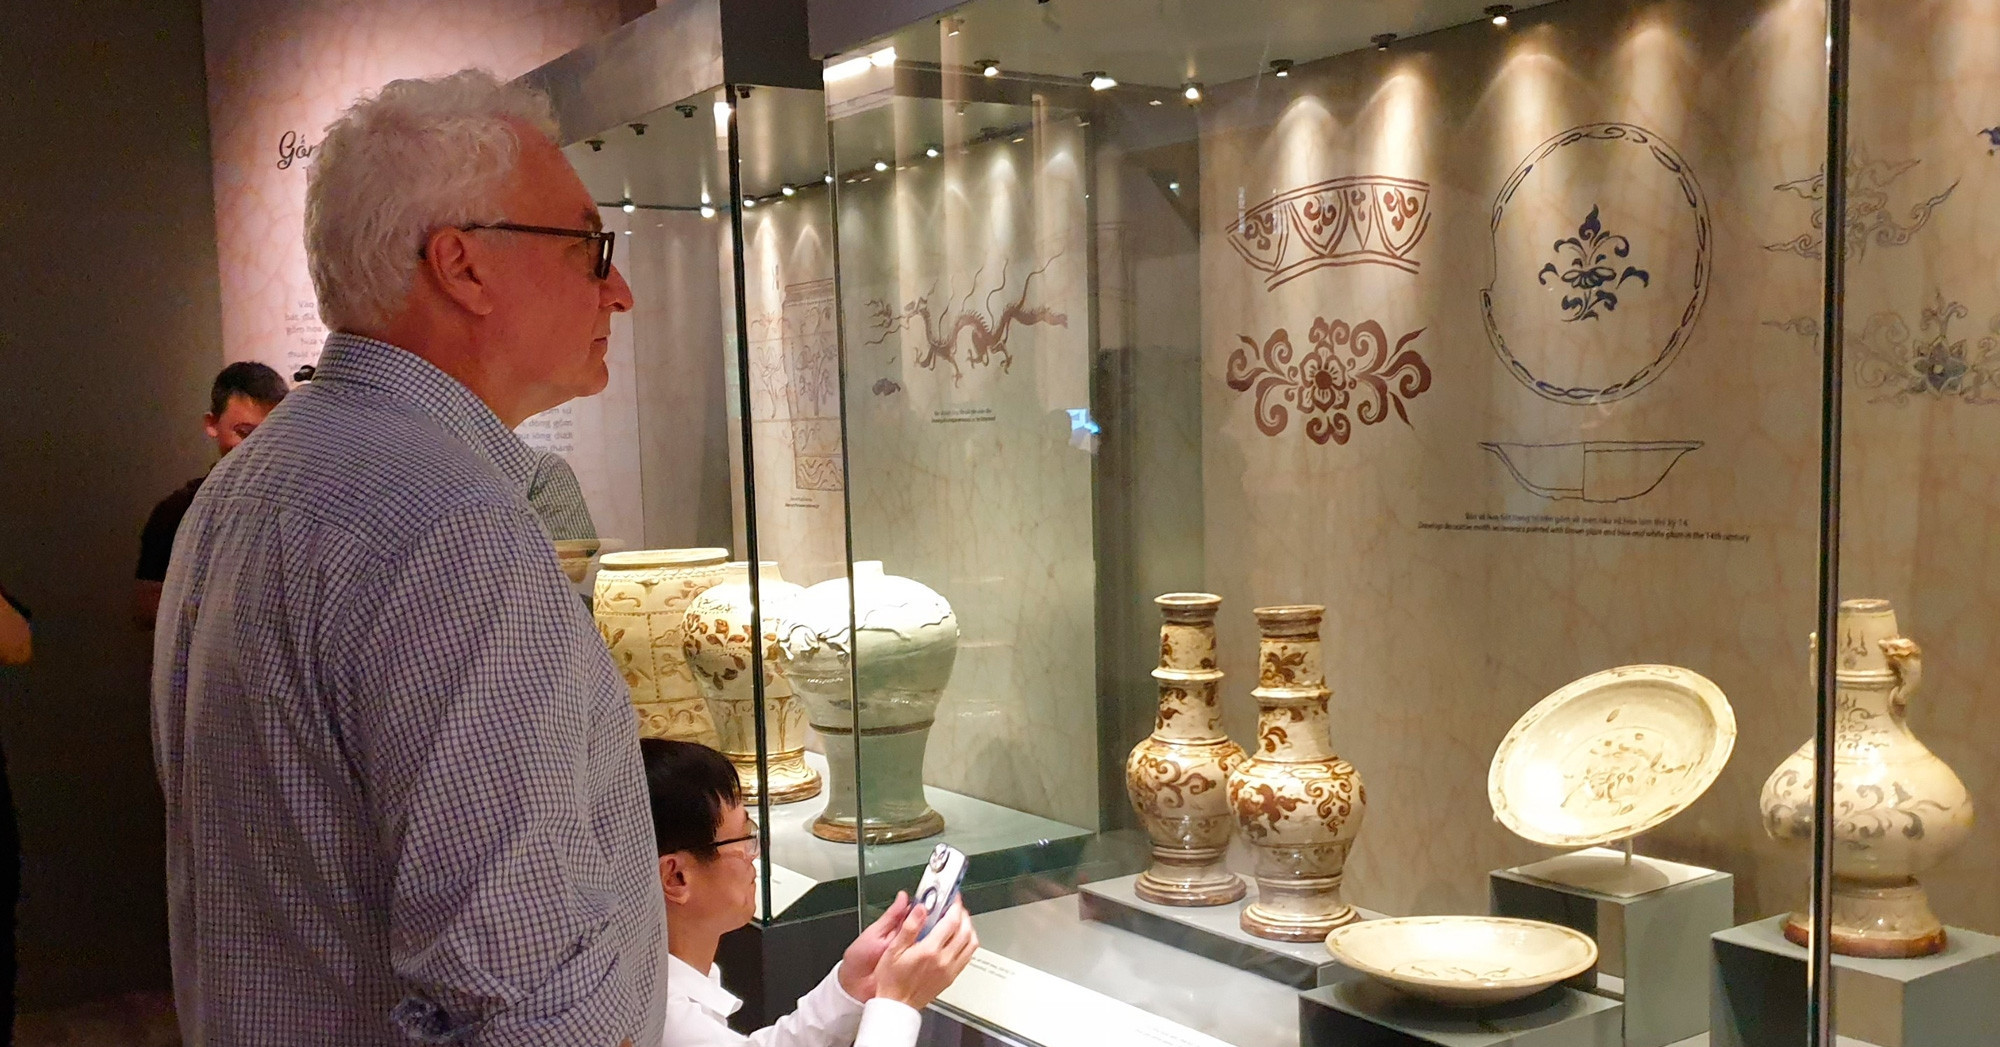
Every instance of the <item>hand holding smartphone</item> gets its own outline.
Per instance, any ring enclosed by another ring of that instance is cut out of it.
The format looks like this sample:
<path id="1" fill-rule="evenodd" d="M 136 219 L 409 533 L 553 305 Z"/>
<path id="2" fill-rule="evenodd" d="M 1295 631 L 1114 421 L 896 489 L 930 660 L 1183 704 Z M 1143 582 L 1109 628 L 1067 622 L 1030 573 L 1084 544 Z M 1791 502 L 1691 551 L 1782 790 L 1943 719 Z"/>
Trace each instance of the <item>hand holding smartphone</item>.
<path id="1" fill-rule="evenodd" d="M 926 913 L 924 923 L 918 937 L 920 941 L 929 934 L 958 898 L 966 870 L 967 860 L 964 854 L 946 843 L 936 846 L 917 887 L 912 903 L 924 908 Z"/>

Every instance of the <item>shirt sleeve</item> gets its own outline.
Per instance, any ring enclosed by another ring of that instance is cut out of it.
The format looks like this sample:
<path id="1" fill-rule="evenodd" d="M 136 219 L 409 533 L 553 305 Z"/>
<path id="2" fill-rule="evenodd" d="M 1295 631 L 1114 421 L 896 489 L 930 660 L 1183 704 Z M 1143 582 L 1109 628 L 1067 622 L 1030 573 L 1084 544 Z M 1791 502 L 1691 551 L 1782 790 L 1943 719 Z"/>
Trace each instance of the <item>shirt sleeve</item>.
<path id="1" fill-rule="evenodd" d="M 392 966 L 407 992 L 390 1017 L 417 1043 L 610 1047 L 637 1035 L 648 988 L 623 959 L 634 933 L 658 932 L 664 915 L 620 912 L 620 898 L 632 898 L 631 877 L 650 875 L 646 834 L 643 778 L 625 690 L 546 548 L 547 538 L 524 506 L 474 504 L 447 513 L 379 571 L 381 581 L 358 600 L 341 664 L 355 667 L 341 687 L 351 697 L 342 728 L 372 810 L 388 877 Z"/>
<path id="2" fill-rule="evenodd" d="M 586 500 L 574 471 L 563 457 L 551 452 L 541 452 L 538 457 L 536 474 L 531 485 L 529 501 L 553 540 L 590 539 L 598 537 Z"/>

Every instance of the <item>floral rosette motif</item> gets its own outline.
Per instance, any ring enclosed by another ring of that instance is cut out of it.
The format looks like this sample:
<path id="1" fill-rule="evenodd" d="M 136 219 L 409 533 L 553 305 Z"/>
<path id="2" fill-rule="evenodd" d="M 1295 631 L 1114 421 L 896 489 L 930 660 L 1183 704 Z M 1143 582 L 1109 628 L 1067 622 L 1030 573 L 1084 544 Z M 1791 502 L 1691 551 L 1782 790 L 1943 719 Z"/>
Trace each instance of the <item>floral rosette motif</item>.
<path id="1" fill-rule="evenodd" d="M 1308 332 L 1312 349 L 1293 362 L 1295 350 L 1288 330 L 1281 327 L 1261 343 L 1248 336 L 1239 336 L 1242 344 L 1230 355 L 1225 378 L 1230 389 L 1254 394 L 1256 426 L 1267 436 L 1278 436 L 1287 428 L 1293 408 L 1306 417 L 1306 435 L 1316 443 L 1347 444 L 1356 421 L 1372 427 L 1393 415 L 1409 426 L 1410 420 L 1405 403 L 1431 388 L 1432 372 L 1420 353 L 1409 346 L 1424 332 L 1422 328 L 1406 333 L 1392 344 L 1382 325 L 1371 319 L 1356 324 L 1316 317 Z"/>
<path id="2" fill-rule="evenodd" d="M 747 803 L 763 798 L 766 782 L 758 776 L 758 752 L 763 748 L 772 803 L 790 803 L 816 796 L 821 790 L 821 778 L 805 761 L 806 715 L 781 667 L 777 650 L 776 615 L 804 589 L 781 579 L 776 563 L 760 564 L 757 598 L 753 600 L 747 562 L 727 563 L 723 581 L 701 592 L 689 605 L 683 619 L 683 653 L 705 701 L 720 742 L 717 747 L 737 769 Z M 761 652 L 752 642 L 752 618 L 758 618 L 763 635 Z M 756 707 L 761 695 L 765 733 L 760 746 Z M 761 653 L 762 681 L 758 686 L 754 667 Z"/>

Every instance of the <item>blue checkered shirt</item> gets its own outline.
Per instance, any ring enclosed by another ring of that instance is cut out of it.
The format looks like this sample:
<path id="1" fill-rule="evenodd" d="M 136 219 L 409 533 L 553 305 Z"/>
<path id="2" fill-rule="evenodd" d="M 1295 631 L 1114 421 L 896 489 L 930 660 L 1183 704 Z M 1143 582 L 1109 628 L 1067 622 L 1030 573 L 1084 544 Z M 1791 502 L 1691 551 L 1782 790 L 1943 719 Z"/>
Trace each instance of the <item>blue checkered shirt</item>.
<path id="1" fill-rule="evenodd" d="M 337 334 L 329 338 L 316 375 L 213 471 L 180 526 L 163 595 L 153 681 L 154 751 L 166 805 L 170 932 L 177 1004 L 185 1043 L 210 1046 L 315 1044 L 652 1045 L 661 1037 L 664 913 L 633 713 L 626 686 L 558 566 L 549 536 L 526 500 L 538 460 L 471 391 L 418 357 L 381 342 Z"/>

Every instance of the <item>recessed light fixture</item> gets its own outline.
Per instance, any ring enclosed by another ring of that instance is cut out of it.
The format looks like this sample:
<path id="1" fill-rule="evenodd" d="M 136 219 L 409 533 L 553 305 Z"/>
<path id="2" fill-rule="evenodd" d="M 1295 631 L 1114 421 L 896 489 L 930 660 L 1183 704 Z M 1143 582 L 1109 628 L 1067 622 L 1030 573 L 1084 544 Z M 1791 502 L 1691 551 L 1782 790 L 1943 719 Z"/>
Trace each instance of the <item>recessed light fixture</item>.
<path id="1" fill-rule="evenodd" d="M 797 190 L 791 183 L 782 184 L 780 192 L 783 196 L 788 198 L 794 196 Z"/>
<path id="2" fill-rule="evenodd" d="M 1199 104 L 1203 97 L 1203 87 L 1198 81 L 1189 80 L 1183 83 L 1182 96 L 1189 105 Z"/>
<path id="3" fill-rule="evenodd" d="M 1107 90 L 1118 86 L 1118 81 L 1103 71 L 1088 71 L 1084 75 L 1092 90 L 1099 91 Z"/>
<path id="4" fill-rule="evenodd" d="M 711 204 L 705 203 L 700 206 L 699 211 L 700 216 L 705 219 L 710 219 L 714 217 L 716 213 L 715 209 Z"/>
<path id="5" fill-rule="evenodd" d="M 1181 190 L 1181 184 L 1177 181 L 1170 181 L 1168 185 L 1170 192 L 1177 194 L 1179 194 Z"/>
<path id="6" fill-rule="evenodd" d="M 1000 76 L 999 62 L 992 59 L 983 59 L 975 63 L 984 77 L 993 78 Z"/>
<path id="7" fill-rule="evenodd" d="M 873 169 L 878 172 L 886 172 L 889 168 L 889 164 L 884 160 L 878 159 L 873 162 Z"/>
<path id="8" fill-rule="evenodd" d="M 941 152 L 938 146 L 932 145 L 925 148 L 925 155 L 929 158 L 935 158 L 939 157 Z"/>
<path id="9" fill-rule="evenodd" d="M 1274 77 L 1285 78 L 1289 76 L 1293 63 L 1290 59 L 1274 59 L 1269 64 L 1269 71 Z"/>
<path id="10" fill-rule="evenodd" d="M 628 197 L 622 200 L 620 206 L 622 211 L 629 214 L 636 210 L 636 204 Z"/>
<path id="11" fill-rule="evenodd" d="M 1155 107 L 1163 105 L 1163 100 L 1155 98 L 1148 101 L 1149 106 L 1155 106 Z"/>
<path id="12" fill-rule="evenodd" d="M 823 183 L 829 185 L 834 184 L 835 180 L 834 176 L 830 172 L 823 175 Z"/>
<path id="13" fill-rule="evenodd" d="M 744 197 L 742 200 L 742 206 L 746 209 L 755 208 L 757 201 L 755 197 Z"/>
<path id="14" fill-rule="evenodd" d="M 1022 144 L 1025 140 L 1025 136 L 1018 136 L 1011 139 L 1011 144 Z"/>
<path id="15" fill-rule="evenodd" d="M 633 230 L 627 229 L 623 231 L 625 235 L 633 235 Z"/>
<path id="16" fill-rule="evenodd" d="M 1398 38 L 1397 34 L 1390 32 L 1373 35 L 1371 41 L 1377 51 L 1386 51 Z"/>
<path id="17" fill-rule="evenodd" d="M 1484 11 L 1493 25 L 1503 27 L 1509 24 L 1509 17 L 1514 11 L 1513 5 L 1497 4 L 1486 7 Z"/>

